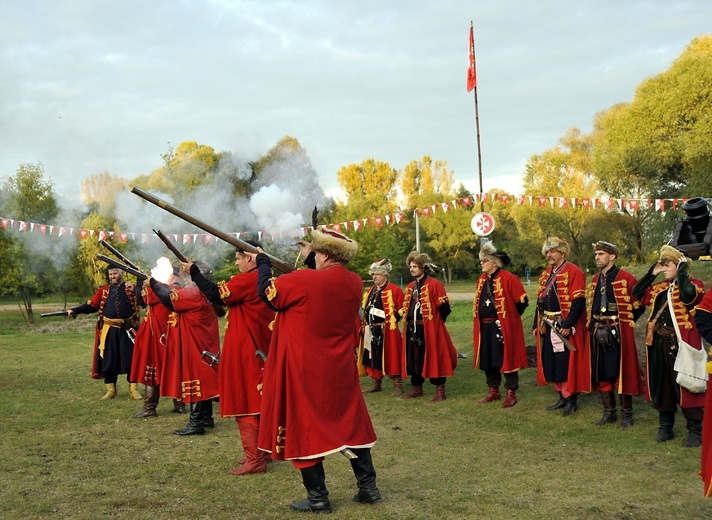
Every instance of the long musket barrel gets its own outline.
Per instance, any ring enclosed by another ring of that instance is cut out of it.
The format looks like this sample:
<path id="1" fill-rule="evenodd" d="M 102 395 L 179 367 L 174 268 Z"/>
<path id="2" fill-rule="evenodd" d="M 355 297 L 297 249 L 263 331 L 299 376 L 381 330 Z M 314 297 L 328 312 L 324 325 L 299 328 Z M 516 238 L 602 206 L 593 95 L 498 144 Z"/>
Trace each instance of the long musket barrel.
<path id="1" fill-rule="evenodd" d="M 170 250 L 171 250 L 176 257 L 182 262 L 191 262 L 170 240 L 166 235 L 159 230 L 154 230 L 154 232 L 158 237 L 166 246 Z"/>
<path id="2" fill-rule="evenodd" d="M 207 232 L 239 249 L 252 253 L 258 253 L 257 248 L 220 230 L 175 207 L 161 199 L 137 187 L 132 187 L 131 192 L 159 207 Z M 294 271 L 294 267 L 271 255 L 266 255 L 269 257 L 273 267 L 283 273 L 288 273 Z"/>
<path id="3" fill-rule="evenodd" d="M 135 269 L 118 261 L 99 253 L 97 254 L 97 258 L 107 263 L 112 267 L 120 269 L 128 273 L 133 275 L 142 280 L 146 280 L 148 277 L 146 274 L 137 269 Z"/>
<path id="4" fill-rule="evenodd" d="M 64 310 L 59 310 L 61 311 L 56 311 L 44 313 L 40 313 L 40 317 L 44 318 L 45 317 L 62 316 L 67 317 L 68 315 L 68 311 Z"/>
<path id="5" fill-rule="evenodd" d="M 105 241 L 104 239 L 99 240 L 100 244 L 113 254 L 122 262 L 132 268 L 140 271 L 139 267 L 133 263 L 125 256 L 110 244 Z"/>
<path id="6" fill-rule="evenodd" d="M 179 260 L 179 261 L 189 263 L 190 259 L 183 254 L 170 240 L 166 235 L 159 230 L 154 230 L 154 232 L 158 237 L 173 253 Z M 214 311 L 218 317 L 223 317 L 226 313 L 225 307 L 222 305 L 217 303 L 211 302 Z M 216 363 L 220 363 L 217 360 Z"/>

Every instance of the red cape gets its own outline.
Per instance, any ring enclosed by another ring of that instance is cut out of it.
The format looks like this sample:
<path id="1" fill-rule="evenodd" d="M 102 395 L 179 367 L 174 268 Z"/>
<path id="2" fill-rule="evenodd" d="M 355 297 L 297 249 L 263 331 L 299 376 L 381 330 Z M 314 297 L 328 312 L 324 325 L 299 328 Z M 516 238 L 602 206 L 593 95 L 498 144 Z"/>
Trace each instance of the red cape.
<path id="1" fill-rule="evenodd" d="M 615 279 L 612 283 L 615 299 L 617 305 L 620 327 L 621 359 L 617 390 L 619 394 L 640 395 L 647 395 L 635 340 L 635 323 L 633 314 L 634 310 L 640 308 L 640 302 L 633 297 L 632 290 L 637 281 L 633 275 L 626 271 L 620 269 Z M 588 308 L 588 323 L 590 324 L 591 314 L 599 314 L 592 309 L 593 295 L 601 272 L 595 274 L 588 288 L 588 300 L 591 304 Z"/>
<path id="2" fill-rule="evenodd" d="M 703 419 L 701 459 L 701 464 L 700 475 L 704 484 L 704 497 L 712 497 L 712 391 L 709 391 L 709 380 L 708 382 L 708 391 L 706 392 L 705 411 Z M 707 291 L 702 300 L 696 308 L 696 314 L 705 313 L 712 315 L 712 289 Z M 712 365 L 708 363 L 707 368 L 712 381 Z"/>
<path id="3" fill-rule="evenodd" d="M 589 335 L 586 325 L 586 313 L 582 312 L 579 318 L 574 325 L 575 331 L 570 334 L 569 339 L 576 347 L 577 351 L 570 351 L 569 358 L 567 388 L 572 393 L 590 393 L 592 384 L 591 379 L 591 369 L 589 343 Z M 568 262 L 557 272 L 555 284 L 563 319 L 568 317 L 573 300 L 580 298 L 585 298 L 586 284 L 584 273 L 575 264 Z M 540 385 L 546 385 L 541 360 L 541 352 L 540 335 L 537 333 L 537 380 Z M 551 272 L 553 268 L 549 267 L 540 275 L 537 297 L 542 295 Z"/>
<path id="4" fill-rule="evenodd" d="M 419 295 L 423 320 L 423 328 L 425 339 L 425 352 L 422 377 L 429 378 L 452 377 L 457 363 L 457 353 L 445 324 L 437 308 L 449 301 L 444 285 L 439 281 L 428 276 L 421 288 Z M 415 280 L 406 287 L 402 316 L 406 316 L 412 298 Z M 403 334 L 402 377 L 407 379 L 406 358 L 405 352 L 406 346 L 406 335 Z"/>
<path id="5" fill-rule="evenodd" d="M 172 291 L 171 298 L 175 312 L 171 313 L 168 323 L 167 342 L 161 378 L 160 388 L 161 396 L 171 397 L 187 403 L 194 403 L 219 396 L 218 381 L 218 364 L 208 365 L 201 359 L 202 351 L 207 350 L 213 354 L 218 354 L 220 346 L 218 319 L 212 306 L 203 296 L 197 286 L 189 286 Z"/>
<path id="6" fill-rule="evenodd" d="M 142 292 L 143 299 L 148 308 L 145 316 L 135 336 L 131 375 L 131 380 L 149 386 L 157 386 L 160 381 L 160 374 L 164 359 L 167 323 L 170 312 L 160 301 L 150 286 L 145 285 Z"/>
<path id="7" fill-rule="evenodd" d="M 522 319 L 516 307 L 516 303 L 526 301 L 527 297 L 526 291 L 518 277 L 510 272 L 500 269 L 493 280 L 495 304 L 504 342 L 504 350 L 502 372 L 513 372 L 528 366 Z M 484 274 L 478 278 L 473 306 L 474 330 L 473 334 L 474 356 L 473 366 L 476 371 L 479 367 L 480 361 L 481 333 L 480 320 L 477 314 L 479 306 L 480 296 L 488 275 Z"/>
<path id="8" fill-rule="evenodd" d="M 383 329 L 384 335 L 382 365 L 380 369 L 381 374 L 388 376 L 397 376 L 401 374 L 402 364 L 402 335 L 400 329 L 398 316 L 403 306 L 404 294 L 400 287 L 390 282 L 381 290 L 381 297 L 386 318 L 385 324 Z M 361 363 L 364 348 L 363 341 L 361 341 L 358 358 L 359 364 L 366 372 L 370 373 L 373 369 L 372 367 L 364 367 Z M 365 310 L 369 295 L 374 289 L 373 285 L 369 290 L 364 293 L 361 307 Z M 362 371 L 361 375 L 365 375 Z"/>
<path id="9" fill-rule="evenodd" d="M 678 323 L 682 339 L 694 348 L 698 350 L 702 348 L 702 341 L 692 318 L 692 312 L 695 306 L 703 300 L 704 286 L 702 280 L 690 278 L 690 282 L 697 287 L 697 298 L 690 304 L 686 305 L 680 299 L 680 292 L 677 284 L 672 292 L 672 300 L 676 319 Z M 651 310 L 648 321 L 654 317 L 656 298 L 662 293 L 666 293 L 670 285 L 669 281 L 663 280 L 648 287 L 641 301 L 644 305 L 649 306 Z M 704 407 L 706 393 L 692 393 L 684 387 L 680 387 L 680 406 L 686 408 Z M 647 348 L 646 351 L 646 369 L 648 373 L 647 381 L 650 380 L 649 372 L 650 364 L 647 359 Z M 668 305 L 666 295 L 662 294 L 661 298 L 665 298 L 664 305 Z M 650 392 L 648 387 L 648 396 Z"/>
<path id="10" fill-rule="evenodd" d="M 267 296 L 278 311 L 265 370 L 259 439 L 259 448 L 272 453 L 273 458 L 280 460 L 317 458 L 343 449 L 371 447 L 377 439 L 361 390 L 354 358 L 360 327 L 359 310 L 361 301 L 362 281 L 358 276 L 339 264 L 320 270 L 300 270 L 279 276 L 267 290 Z"/>
<path id="11" fill-rule="evenodd" d="M 271 337 L 269 326 L 276 314 L 259 298 L 257 290 L 257 269 L 247 273 L 234 275 L 228 282 L 218 283 L 221 297 L 229 309 L 220 365 L 219 382 L 220 404 L 220 413 L 222 417 L 228 417 L 260 414 L 264 363 L 256 353 L 257 348 L 268 355 Z"/>

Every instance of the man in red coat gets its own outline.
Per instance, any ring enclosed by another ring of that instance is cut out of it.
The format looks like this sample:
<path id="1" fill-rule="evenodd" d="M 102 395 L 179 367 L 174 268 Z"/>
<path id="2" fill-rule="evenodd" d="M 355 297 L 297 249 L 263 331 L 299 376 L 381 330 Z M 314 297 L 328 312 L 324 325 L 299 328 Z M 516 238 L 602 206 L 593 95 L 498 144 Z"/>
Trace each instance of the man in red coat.
<path id="1" fill-rule="evenodd" d="M 577 397 L 582 392 L 589 393 L 591 389 L 589 338 L 586 328 L 585 301 L 586 282 L 584 274 L 580 268 L 566 259 L 569 252 L 569 245 L 565 240 L 552 236 L 543 244 L 542 253 L 546 258 L 549 266 L 539 277 L 539 287 L 537 291 L 537 308 L 534 321 L 533 332 L 537 342 L 537 381 L 541 385 L 551 384 L 559 393 L 559 400 L 547 408 L 547 410 L 563 409 L 562 415 L 567 416 L 578 410 Z"/>
<path id="2" fill-rule="evenodd" d="M 712 413 L 707 412 L 703 417 L 702 437 L 701 460 L 701 466 L 700 475 L 704 484 L 704 497 L 712 497 Z M 697 329 L 699 333 L 708 343 L 712 343 L 712 288 L 706 292 L 702 300 L 696 308 L 694 318 Z M 708 411 L 712 409 L 712 391 L 706 391 L 706 398 L 705 407 Z M 707 367 L 708 374 L 712 374 L 712 363 L 708 362 Z M 709 354 L 712 355 L 712 348 Z"/>
<path id="3" fill-rule="evenodd" d="M 499 388 L 504 373 L 507 396 L 502 406 L 504 409 L 513 406 L 517 403 L 516 391 L 519 385 L 519 370 L 528 367 L 528 361 L 521 316 L 528 305 L 528 296 L 519 278 L 502 268 L 512 262 L 507 254 L 497 250 L 491 242 L 486 242 L 481 248 L 479 255 L 482 271 L 482 275 L 478 278 L 473 305 L 474 329 L 473 343 L 474 347 L 474 368 L 484 370 L 489 391 L 487 395 L 477 402 L 485 403 L 501 399 Z"/>
<path id="4" fill-rule="evenodd" d="M 683 447 L 700 447 L 705 401 L 705 393 L 693 393 L 676 383 L 677 372 L 673 369 L 678 350 L 678 340 L 675 321 L 682 340 L 698 350 L 702 348 L 701 339 L 690 313 L 703 298 L 704 288 L 702 281 L 690 277 L 688 273 L 688 261 L 682 252 L 668 245 L 661 247 L 659 261 L 652 265 L 648 272 L 633 288 L 633 296 L 651 308 L 648 324 L 653 333 L 646 340 L 648 394 L 654 407 L 659 412 L 659 428 L 656 442 L 667 442 L 675 437 L 673 429 L 678 404 L 687 423 L 688 436 L 683 443 Z M 656 276 L 662 273 L 665 279 L 654 284 Z M 674 311 L 670 311 L 671 304 Z"/>
<path id="5" fill-rule="evenodd" d="M 598 241 L 593 246 L 595 262 L 600 272 L 595 274 L 588 288 L 589 316 L 588 327 L 590 334 L 592 381 L 601 394 L 604 410 L 603 417 L 594 423 L 598 426 L 617 422 L 617 413 L 615 392 L 619 393 L 621 406 L 621 418 L 620 429 L 629 429 L 633 424 L 632 396 L 644 395 L 643 380 L 635 340 L 635 321 L 644 313 L 644 308 L 632 295 L 632 290 L 637 281 L 633 275 L 615 265 L 619 250 L 616 245 L 605 241 Z"/>
<path id="6" fill-rule="evenodd" d="M 451 311 L 447 294 L 442 283 L 429 276 L 433 265 L 429 255 L 412 251 L 405 260 L 414 279 L 406 288 L 403 307 L 405 318 L 404 343 L 404 366 L 401 374 L 411 376 L 411 391 L 400 397 L 405 399 L 423 396 L 423 383 L 427 377 L 436 388 L 436 394 L 430 401 L 438 402 L 446 399 L 445 386 L 446 378 L 453 376 L 457 361 L 457 353 L 445 324 L 447 317 Z"/>
<path id="7" fill-rule="evenodd" d="M 384 374 L 393 379 L 394 385 L 393 397 L 403 394 L 401 373 L 402 365 L 402 337 L 399 326 L 404 298 L 403 290 L 389 281 L 392 265 L 389 259 L 375 261 L 370 267 L 369 272 L 375 284 L 364 295 L 362 305 L 363 336 L 358 357 L 359 364 L 372 379 L 374 384 L 363 393 L 381 392 L 382 388 L 382 381 Z"/>
<path id="8" fill-rule="evenodd" d="M 149 285 L 144 285 L 138 297 L 138 303 L 143 307 L 148 307 L 146 314 L 135 336 L 131 376 L 132 380 L 145 385 L 145 392 L 143 409 L 131 416 L 135 418 L 145 418 L 158 416 L 156 410 L 159 401 L 160 391 L 159 387 L 166 343 L 167 322 L 171 311 L 164 306 Z M 152 276 L 176 289 L 180 288 L 179 281 L 169 260 L 165 257 L 160 257 L 157 262 L 157 267 L 151 270 Z M 174 413 L 185 413 L 185 405 L 178 401 L 174 401 Z"/>
<path id="9" fill-rule="evenodd" d="M 189 422 L 183 429 L 173 431 L 177 435 L 203 435 L 206 427 L 213 426 L 212 400 L 219 395 L 218 376 L 218 362 L 220 346 L 218 318 L 213 307 L 205 298 L 196 285 L 189 280 L 184 288 L 174 289 L 149 277 L 150 286 L 162 303 L 172 311 L 169 318 L 166 342 L 166 349 L 160 383 L 161 395 L 177 399 L 191 406 Z M 212 272 L 206 264 L 200 263 L 199 267 L 204 276 L 210 276 Z"/>
<path id="10" fill-rule="evenodd" d="M 260 295 L 277 313 L 264 379 L 259 447 L 279 460 L 290 460 L 301 472 L 308 498 L 291 503 L 292 509 L 302 511 L 331 512 L 322 461 L 326 455 L 348 449 L 358 457 L 350 460 L 360 491 L 353 497 L 356 502 L 371 503 L 381 500 L 370 451 L 377 439 L 361 390 L 354 355 L 359 340 L 360 324 L 359 312 L 363 285 L 360 277 L 346 268 L 346 264 L 356 255 L 357 243 L 342 234 L 327 230 L 314 230 L 311 241 L 317 270 L 301 269 L 272 279 L 270 258 L 262 253 L 256 255 Z"/>
<path id="11" fill-rule="evenodd" d="M 139 309 L 136 298 L 134 285 L 124 281 L 122 270 L 110 267 L 107 271 L 110 284 L 99 288 L 92 298 L 83 304 L 68 310 L 67 315 L 73 318 L 80 314 L 98 313 L 92 367 L 92 378 L 97 379 L 103 378 L 106 386 L 106 393 L 100 400 L 113 399 L 116 395 L 116 385 L 119 374 L 126 374 L 129 385 L 129 394 L 132 399 L 141 400 L 136 381 L 131 378 L 131 372 L 134 344 L 129 334 L 139 322 Z"/>
<path id="12" fill-rule="evenodd" d="M 220 360 L 219 380 L 220 408 L 221 417 L 234 417 L 238 426 L 245 455 L 239 468 L 230 469 L 230 474 L 239 475 L 264 472 L 269 457 L 258 449 L 258 443 L 263 379 L 264 361 L 260 355 L 268 355 L 271 336 L 270 325 L 276 314 L 258 297 L 257 284 L 258 272 L 254 259 L 239 248 L 235 254 L 235 262 L 240 272 L 227 281 L 213 282 L 203 276 L 195 264 L 181 262 L 182 269 L 189 273 L 193 281 L 211 303 L 228 305 L 227 325 Z M 254 247 L 260 246 L 254 242 L 247 242 Z"/>

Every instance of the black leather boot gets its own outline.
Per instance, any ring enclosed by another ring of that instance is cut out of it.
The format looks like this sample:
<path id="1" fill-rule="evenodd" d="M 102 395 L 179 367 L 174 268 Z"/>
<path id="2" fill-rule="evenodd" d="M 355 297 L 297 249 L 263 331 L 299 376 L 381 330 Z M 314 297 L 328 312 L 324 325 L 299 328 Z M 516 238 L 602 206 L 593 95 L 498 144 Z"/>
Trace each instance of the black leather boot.
<path id="1" fill-rule="evenodd" d="M 618 429 L 627 429 L 633 426 L 633 418 L 632 399 L 632 395 L 622 394 L 620 395 L 621 413 L 621 422 Z"/>
<path id="2" fill-rule="evenodd" d="M 667 412 L 659 411 L 659 426 L 658 435 L 655 442 L 665 442 L 671 440 L 675 437 L 673 429 L 674 425 L 675 417 L 675 412 Z"/>
<path id="3" fill-rule="evenodd" d="M 602 390 L 601 394 L 604 410 L 604 414 L 599 420 L 594 423 L 597 427 L 605 424 L 613 423 L 617 421 L 617 413 L 615 397 L 613 391 L 609 391 L 603 392 Z"/>
<path id="4" fill-rule="evenodd" d="M 317 464 L 300 470 L 302 475 L 303 484 L 307 491 L 307 498 L 303 500 L 293 502 L 291 505 L 292 510 L 304 512 L 330 513 L 332 510 L 328 496 L 329 494 L 325 486 L 325 475 L 322 461 Z"/>
<path id="5" fill-rule="evenodd" d="M 205 404 L 203 404 L 201 417 L 202 421 L 203 428 L 214 428 L 215 425 L 213 415 L 213 400 L 211 399 L 201 402 Z"/>
<path id="6" fill-rule="evenodd" d="M 566 400 L 563 396 L 561 392 L 559 392 L 559 400 L 555 403 L 547 407 L 546 409 L 550 411 L 552 410 L 556 410 L 562 408 L 566 405 Z"/>
<path id="7" fill-rule="evenodd" d="M 564 405 L 564 409 L 561 416 L 568 416 L 577 411 L 578 409 L 577 400 L 578 394 L 573 394 L 568 398 L 566 400 L 566 404 Z"/>
<path id="8" fill-rule="evenodd" d="M 352 451 L 359 457 L 355 459 L 350 459 L 353 471 L 356 478 L 359 491 L 353 497 L 354 501 L 362 503 L 373 503 L 381 500 L 382 497 L 376 485 L 376 473 L 372 461 L 370 449 L 353 449 Z"/>
<path id="9" fill-rule="evenodd" d="M 682 444 L 683 447 L 700 447 L 702 442 L 702 421 L 690 419 L 688 417 L 687 422 L 688 437 Z"/>
<path id="10" fill-rule="evenodd" d="M 183 429 L 173 431 L 174 434 L 183 436 L 192 435 L 203 435 L 205 431 L 204 429 L 203 422 L 204 405 L 205 401 L 201 401 L 191 405 L 191 409 L 188 424 Z"/>

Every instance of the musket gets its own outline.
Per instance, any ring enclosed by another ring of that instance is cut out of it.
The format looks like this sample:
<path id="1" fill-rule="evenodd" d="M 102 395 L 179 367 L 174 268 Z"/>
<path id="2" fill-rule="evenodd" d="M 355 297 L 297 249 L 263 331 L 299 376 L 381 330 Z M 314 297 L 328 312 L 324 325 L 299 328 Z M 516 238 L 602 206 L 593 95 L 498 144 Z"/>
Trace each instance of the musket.
<path id="1" fill-rule="evenodd" d="M 131 267 L 111 258 L 99 253 L 97 255 L 97 259 L 104 261 L 112 267 L 123 270 L 124 271 L 135 276 L 138 279 L 145 280 L 149 277 L 146 274 L 137 269 Z"/>
<path id="2" fill-rule="evenodd" d="M 159 230 L 152 229 L 158 237 L 173 253 L 181 262 L 190 263 L 190 260 L 170 241 L 166 235 Z M 219 318 L 223 317 L 226 313 L 224 305 L 219 304 L 211 302 L 214 311 Z"/>
<path id="3" fill-rule="evenodd" d="M 179 260 L 179 261 L 189 263 L 190 261 L 170 240 L 166 235 L 159 230 L 153 229 L 153 231 L 158 237 L 166 246 Z"/>
<path id="4" fill-rule="evenodd" d="M 64 310 L 59 310 L 61 311 L 56 311 L 44 313 L 40 313 L 40 317 L 45 317 L 62 316 L 67 317 L 68 315 L 68 311 Z"/>
<path id="5" fill-rule="evenodd" d="M 101 245 L 105 247 L 109 251 L 113 254 L 122 262 L 132 268 L 136 270 L 140 270 L 140 268 L 129 260 L 126 256 L 121 253 L 115 248 L 104 240 L 100 239 L 99 241 Z"/>
<path id="6" fill-rule="evenodd" d="M 241 250 L 252 253 L 258 253 L 257 248 L 239 239 L 221 231 L 214 227 L 181 210 L 161 199 L 137 187 L 132 187 L 131 192 L 159 207 L 188 222 Z M 288 273 L 294 271 L 294 267 L 271 255 L 267 254 L 274 268 L 283 273 Z"/>

